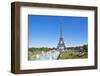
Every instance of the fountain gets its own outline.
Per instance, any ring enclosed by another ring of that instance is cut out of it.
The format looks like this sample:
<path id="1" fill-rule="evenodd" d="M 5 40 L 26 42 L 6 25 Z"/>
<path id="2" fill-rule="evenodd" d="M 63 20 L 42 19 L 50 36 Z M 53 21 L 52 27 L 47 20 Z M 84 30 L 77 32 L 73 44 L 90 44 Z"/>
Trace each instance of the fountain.
<path id="1" fill-rule="evenodd" d="M 60 51 L 55 50 L 51 50 L 47 52 L 42 51 L 42 53 L 40 54 L 35 55 L 31 56 L 31 60 L 56 60 L 60 54 Z"/>

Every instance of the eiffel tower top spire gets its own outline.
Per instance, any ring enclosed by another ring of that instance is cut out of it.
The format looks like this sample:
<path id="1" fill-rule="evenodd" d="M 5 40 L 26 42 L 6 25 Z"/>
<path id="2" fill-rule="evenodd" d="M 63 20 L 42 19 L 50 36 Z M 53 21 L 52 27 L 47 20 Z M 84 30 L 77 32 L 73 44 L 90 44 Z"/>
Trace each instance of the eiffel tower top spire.
<path id="1" fill-rule="evenodd" d="M 60 38 L 63 38 L 62 29 L 62 19 L 60 17 Z"/>

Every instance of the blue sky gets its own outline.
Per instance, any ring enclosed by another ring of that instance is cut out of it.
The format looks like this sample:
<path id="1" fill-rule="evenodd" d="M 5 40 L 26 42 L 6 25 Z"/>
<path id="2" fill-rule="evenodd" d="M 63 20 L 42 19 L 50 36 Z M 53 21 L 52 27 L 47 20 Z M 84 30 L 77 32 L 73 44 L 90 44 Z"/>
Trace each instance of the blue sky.
<path id="1" fill-rule="evenodd" d="M 34 47 L 57 47 L 58 41 L 59 41 L 60 31 L 60 19 L 62 19 L 62 25 L 64 40 L 66 47 L 79 46 L 85 44 L 87 44 L 88 40 L 88 19 L 87 17 L 83 17 L 67 16 L 52 16 L 36 15 L 28 15 L 28 34 L 29 48 Z"/>

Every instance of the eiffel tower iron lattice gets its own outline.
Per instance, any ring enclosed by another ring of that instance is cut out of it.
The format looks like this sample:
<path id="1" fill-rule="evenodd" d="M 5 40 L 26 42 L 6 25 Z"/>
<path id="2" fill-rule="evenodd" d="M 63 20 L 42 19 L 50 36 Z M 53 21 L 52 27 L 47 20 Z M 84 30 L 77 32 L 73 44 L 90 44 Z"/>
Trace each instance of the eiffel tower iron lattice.
<path id="1" fill-rule="evenodd" d="M 63 33 L 62 30 L 63 32 L 62 25 L 62 20 L 60 18 L 60 34 L 59 41 L 57 47 L 57 49 L 61 52 L 63 52 L 65 50 L 65 46 Z"/>

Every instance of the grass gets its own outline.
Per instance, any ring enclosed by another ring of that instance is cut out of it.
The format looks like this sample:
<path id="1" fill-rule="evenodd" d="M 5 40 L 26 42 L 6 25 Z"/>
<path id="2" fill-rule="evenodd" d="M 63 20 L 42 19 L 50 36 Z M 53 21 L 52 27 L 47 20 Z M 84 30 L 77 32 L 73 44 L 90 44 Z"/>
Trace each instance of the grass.
<path id="1" fill-rule="evenodd" d="M 87 52 L 81 52 L 83 53 L 75 52 L 69 52 L 65 51 L 63 52 L 59 55 L 58 59 L 70 59 L 83 58 L 87 58 L 88 56 Z"/>

